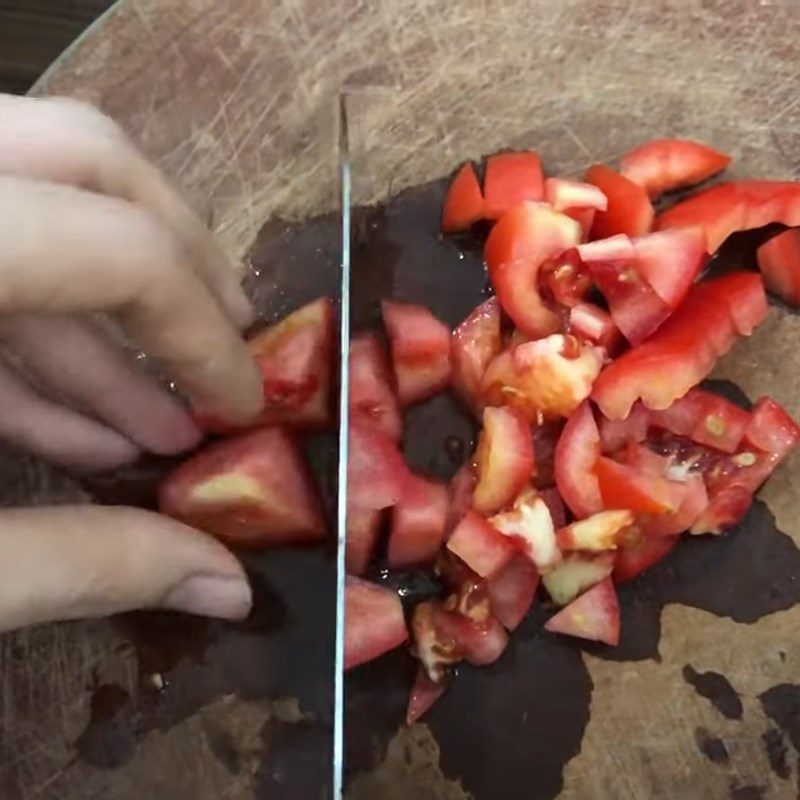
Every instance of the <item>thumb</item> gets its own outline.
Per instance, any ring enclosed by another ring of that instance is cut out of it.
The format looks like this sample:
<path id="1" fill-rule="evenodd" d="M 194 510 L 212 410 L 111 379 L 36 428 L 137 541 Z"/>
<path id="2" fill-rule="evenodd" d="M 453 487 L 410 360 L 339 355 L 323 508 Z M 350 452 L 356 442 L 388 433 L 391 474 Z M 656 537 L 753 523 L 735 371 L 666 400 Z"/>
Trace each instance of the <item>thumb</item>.
<path id="1" fill-rule="evenodd" d="M 251 592 L 242 567 L 232 553 L 211 538 L 180 523 L 154 513 L 131 508 L 91 506 L 87 505 L 7 510 L 0 512 L 0 632 L 47 621 L 106 615 L 137 608 L 163 608 L 228 619 L 244 618 L 251 608 Z"/>

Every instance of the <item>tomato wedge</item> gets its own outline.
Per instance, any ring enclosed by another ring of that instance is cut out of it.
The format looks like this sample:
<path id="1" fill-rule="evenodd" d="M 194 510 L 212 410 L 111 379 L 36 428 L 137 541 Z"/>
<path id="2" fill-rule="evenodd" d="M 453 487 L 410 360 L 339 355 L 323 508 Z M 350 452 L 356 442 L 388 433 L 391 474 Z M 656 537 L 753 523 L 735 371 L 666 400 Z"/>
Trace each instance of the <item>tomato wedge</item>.
<path id="1" fill-rule="evenodd" d="M 394 378 L 384 346 L 376 332 L 357 333 L 350 343 L 350 392 L 349 401 L 351 418 L 361 420 L 369 425 L 373 425 L 395 441 L 399 441 L 402 435 L 402 420 L 398 402 L 394 387 Z"/>
<path id="2" fill-rule="evenodd" d="M 349 576 L 345 588 L 346 619 L 345 634 L 345 669 L 348 670 L 374 659 L 399 646 L 409 638 L 405 622 L 402 605 L 396 592 L 375 584 Z"/>
<path id="3" fill-rule="evenodd" d="M 548 631 L 605 643 L 614 646 L 618 645 L 620 632 L 620 610 L 615 588 L 610 578 L 605 578 L 548 620 L 544 627 Z"/>
<path id="4" fill-rule="evenodd" d="M 557 332 L 562 328 L 561 316 L 546 305 L 538 290 L 538 273 L 543 263 L 574 246 L 580 241 L 580 227 L 576 221 L 555 211 L 547 204 L 528 202 L 514 208 L 498 220 L 487 238 L 484 253 L 491 280 L 501 306 L 525 335 L 535 338 Z"/>
<path id="5" fill-rule="evenodd" d="M 525 201 L 542 201 L 544 197 L 544 176 L 540 158 L 536 153 L 529 151 L 502 153 L 490 156 L 486 162 L 484 185 L 485 215 L 487 219 L 496 219 Z"/>
<path id="6" fill-rule="evenodd" d="M 800 306 L 800 229 L 789 229 L 772 238 L 758 248 L 757 253 L 758 266 L 763 276 L 765 284 L 768 290 L 792 306 Z"/>
<path id="7" fill-rule="evenodd" d="M 383 514 L 382 510 L 354 508 L 349 503 L 347 513 L 346 536 L 346 551 L 345 555 L 347 572 L 352 575 L 360 576 L 366 572 L 376 550 L 383 519 Z"/>
<path id="8" fill-rule="evenodd" d="M 623 509 L 616 509 L 599 512 L 583 520 L 576 521 L 558 531 L 558 546 L 563 550 L 599 551 L 610 550 L 615 550 L 620 543 L 625 541 L 634 522 L 634 517 L 631 511 Z"/>
<path id="9" fill-rule="evenodd" d="M 264 428 L 213 444 L 186 461 L 165 479 L 159 490 L 159 508 L 161 512 L 214 535 L 231 544 L 256 548 L 319 541 L 326 532 L 318 495 L 301 451 L 290 435 L 280 428 Z"/>
<path id="10" fill-rule="evenodd" d="M 706 249 L 711 253 L 715 252 L 728 236 L 737 231 L 761 227 L 776 222 L 791 226 L 800 225 L 800 183 L 757 180 L 745 180 L 720 184 L 692 196 L 660 214 L 656 220 L 656 230 L 699 226 L 703 227 L 706 237 Z"/>
<path id="11" fill-rule="evenodd" d="M 657 139 L 648 142 L 627 153 L 622 159 L 620 173 L 643 188 L 652 198 L 663 193 L 702 182 L 723 170 L 732 162 L 731 157 L 697 141 L 680 139 Z"/>
<path id="12" fill-rule="evenodd" d="M 617 462 L 601 455 L 595 465 L 595 469 L 604 506 L 609 509 L 627 509 L 639 514 L 654 515 L 672 513 L 677 510 L 669 482 L 664 478 L 649 474 L 628 465 Z"/>
<path id="13" fill-rule="evenodd" d="M 490 578 L 498 573 L 520 551 L 513 541 L 496 530 L 485 518 L 473 511 L 466 514 L 448 539 L 447 548 L 482 578 Z"/>
<path id="14" fill-rule="evenodd" d="M 638 236 L 648 232 L 652 227 L 654 216 L 653 206 L 645 190 L 624 176 L 604 165 L 598 164 L 590 167 L 586 175 L 586 181 L 595 186 L 606 196 L 608 205 L 607 210 L 596 212 L 590 235 L 590 239 L 602 239 L 618 234 L 625 234 L 629 236 Z"/>
<path id="15" fill-rule="evenodd" d="M 579 339 L 603 348 L 610 357 L 616 355 L 623 344 L 622 334 L 611 316 L 607 311 L 592 303 L 582 303 L 570 309 L 569 324 L 570 332 Z"/>
<path id="16" fill-rule="evenodd" d="M 395 506 L 392 512 L 392 523 L 387 556 L 388 567 L 399 568 L 434 562 L 444 540 L 449 507 L 448 486 L 419 477 L 412 498 Z"/>
<path id="17" fill-rule="evenodd" d="M 442 218 L 442 232 L 447 233 L 455 233 L 467 230 L 473 225 L 485 217 L 485 202 L 474 166 L 471 162 L 467 162 L 460 169 L 455 176 L 448 190 L 444 204 Z"/>
<path id="18" fill-rule="evenodd" d="M 507 630 L 512 631 L 518 627 L 533 605 L 540 579 L 538 571 L 531 561 L 523 555 L 517 555 L 487 583 L 487 589 L 493 614 Z"/>
<path id="19" fill-rule="evenodd" d="M 557 488 L 566 505 L 578 519 L 584 518 L 604 509 L 598 480 L 593 468 L 600 453 L 600 437 L 590 405 L 587 400 L 569 418 L 558 441 L 555 452 L 555 475 Z"/>
<path id="20" fill-rule="evenodd" d="M 542 581 L 552 600 L 557 604 L 563 606 L 568 604 L 583 592 L 601 581 L 610 575 L 614 566 L 614 554 L 609 552 L 591 554 L 575 552 L 567 554 L 555 569 L 542 577 Z"/>
<path id="21" fill-rule="evenodd" d="M 612 576 L 614 581 L 619 584 L 630 581 L 665 558 L 674 549 L 681 536 L 674 536 L 665 536 L 643 537 L 638 542 L 617 551 Z"/>
<path id="22" fill-rule="evenodd" d="M 536 566 L 539 571 L 543 573 L 550 570 L 560 561 L 561 555 L 557 545 L 554 524 L 549 507 L 533 488 L 522 493 L 515 502 L 512 510 L 503 512 L 490 518 L 489 522 L 493 528 L 513 540 L 516 544 Z"/>

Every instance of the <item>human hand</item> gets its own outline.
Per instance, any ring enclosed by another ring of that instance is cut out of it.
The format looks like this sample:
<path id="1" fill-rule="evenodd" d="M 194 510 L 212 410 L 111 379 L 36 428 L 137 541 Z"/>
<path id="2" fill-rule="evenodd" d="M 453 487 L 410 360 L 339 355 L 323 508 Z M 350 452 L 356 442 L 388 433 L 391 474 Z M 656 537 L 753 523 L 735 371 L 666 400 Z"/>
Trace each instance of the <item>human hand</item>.
<path id="1" fill-rule="evenodd" d="M 109 469 L 134 460 L 144 451 L 170 455 L 194 447 L 202 436 L 181 404 L 143 372 L 87 318 L 101 311 L 115 319 L 134 342 L 162 364 L 198 411 L 240 423 L 256 416 L 263 402 L 259 372 L 238 331 L 251 321 L 252 311 L 234 272 L 212 238 L 155 167 L 147 162 L 112 121 L 87 105 L 64 99 L 31 99 L 0 95 L 0 341 L 7 355 L 0 362 L 0 438 L 55 463 L 82 470 Z M 159 605 L 230 617 L 242 616 L 249 607 L 249 589 L 237 560 L 213 540 L 171 520 L 134 509 L 60 508 L 4 511 L 0 515 L 0 630 L 39 621 Z M 217 583 L 189 583 L 191 577 L 216 576 Z"/>

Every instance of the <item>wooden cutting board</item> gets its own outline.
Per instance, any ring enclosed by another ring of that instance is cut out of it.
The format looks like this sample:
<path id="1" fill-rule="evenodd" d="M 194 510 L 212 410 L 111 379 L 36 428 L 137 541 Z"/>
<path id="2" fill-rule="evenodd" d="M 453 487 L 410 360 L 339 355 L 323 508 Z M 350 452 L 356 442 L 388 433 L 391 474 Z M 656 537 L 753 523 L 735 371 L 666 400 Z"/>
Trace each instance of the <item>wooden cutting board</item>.
<path id="1" fill-rule="evenodd" d="M 120 121 L 207 217 L 232 255 L 244 255 L 269 217 L 298 220 L 334 209 L 336 179 L 332 108 L 337 92 L 345 86 L 352 100 L 359 199 L 366 202 L 446 174 L 462 160 L 506 147 L 536 147 L 552 172 L 576 174 L 596 160 L 609 161 L 650 136 L 681 135 L 707 140 L 735 155 L 733 174 L 792 179 L 800 168 L 800 28 L 794 8 L 745 0 L 690 0 L 637 3 L 403 0 L 388 2 L 268 0 L 123 0 L 38 83 L 36 93 L 70 93 L 94 102 Z M 496 781 L 490 795 L 481 780 L 482 758 L 497 771 L 496 747 L 511 747 L 478 697 L 461 735 L 478 743 L 471 768 L 450 757 L 452 732 L 433 721 L 374 744 L 373 760 L 353 784 L 352 797 L 499 798 L 525 797 L 740 800 L 797 797 L 800 777 L 800 620 L 800 557 L 800 458 L 796 457 L 769 482 L 755 515 L 731 549 L 655 602 L 640 605 L 651 633 L 649 644 L 616 659 L 581 653 L 571 690 L 550 704 L 549 717 L 519 720 L 534 744 L 559 738 L 569 715 L 569 737 L 545 766 L 529 775 L 522 759 L 507 769 L 524 777 L 530 791 Z M 304 798 L 308 787 L 279 787 L 282 770 L 297 775 L 298 762 L 286 763 L 280 743 L 295 736 L 313 754 L 320 722 L 291 685 L 254 678 L 275 653 L 259 643 L 263 632 L 281 629 L 270 617 L 222 639 L 204 623 L 182 626 L 178 647 L 172 620 L 134 620 L 48 626 L 0 638 L 0 798 L 74 800 Z M 721 364 L 717 375 L 735 381 L 752 399 L 768 391 L 800 415 L 800 320 L 777 308 L 766 325 Z M 3 502 L 44 502 L 86 497 L 71 480 L 34 464 L 8 456 L 3 467 Z"/>

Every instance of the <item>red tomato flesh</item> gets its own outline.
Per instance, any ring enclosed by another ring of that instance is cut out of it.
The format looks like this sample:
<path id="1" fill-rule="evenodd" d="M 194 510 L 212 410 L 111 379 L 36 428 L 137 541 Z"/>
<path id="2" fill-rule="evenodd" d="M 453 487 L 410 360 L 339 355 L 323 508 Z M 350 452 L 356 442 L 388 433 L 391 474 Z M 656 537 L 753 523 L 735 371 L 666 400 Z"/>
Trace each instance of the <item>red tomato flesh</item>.
<path id="1" fill-rule="evenodd" d="M 448 190 L 444 204 L 442 218 L 442 232 L 447 233 L 455 233 L 467 230 L 485 217 L 485 202 L 474 166 L 471 162 L 467 162 L 460 169 L 455 176 Z"/>
<path id="2" fill-rule="evenodd" d="M 346 529 L 346 549 L 345 556 L 347 572 L 352 575 L 362 576 L 367 570 L 376 550 L 383 520 L 383 512 L 379 510 L 353 508 L 348 505 Z"/>
<path id="3" fill-rule="evenodd" d="M 604 509 L 598 480 L 593 468 L 600 453 L 600 435 L 589 402 L 584 402 L 569 418 L 559 439 L 555 452 L 555 475 L 558 491 L 567 506 L 578 519 L 583 518 Z"/>
<path id="4" fill-rule="evenodd" d="M 447 518 L 449 509 L 449 495 L 447 486 L 434 481 L 418 478 L 417 485 L 412 498 L 395 506 L 392 512 L 392 524 L 389 542 L 387 560 L 389 567 L 400 568 L 434 562 L 445 538 Z"/>
<path id="5" fill-rule="evenodd" d="M 351 419 L 358 419 L 369 425 L 373 425 L 395 441 L 399 441 L 402 435 L 402 420 L 398 402 L 394 387 L 394 380 L 388 356 L 378 334 L 370 332 L 357 333 L 350 342 L 350 392 L 349 399 Z"/>
<path id="6" fill-rule="evenodd" d="M 571 308 L 569 319 L 570 332 L 579 339 L 603 348 L 609 356 L 614 356 L 619 352 L 623 341 L 621 332 L 614 321 L 610 314 L 598 306 L 590 303 L 582 303 Z"/>
<path id="7" fill-rule="evenodd" d="M 345 592 L 346 616 L 345 639 L 345 669 L 348 670 L 379 657 L 402 644 L 409 638 L 400 600 L 395 592 L 375 584 L 350 576 L 347 580 Z"/>
<path id="8" fill-rule="evenodd" d="M 614 584 L 610 578 L 606 578 L 587 591 L 547 621 L 544 628 L 553 633 L 558 633 L 601 642 L 614 646 L 618 645 L 620 630 L 620 610 Z"/>
<path id="9" fill-rule="evenodd" d="M 482 578 L 491 578 L 502 570 L 519 551 L 511 539 L 501 534 L 481 516 L 474 511 L 470 511 L 464 517 L 448 539 L 447 548 Z"/>
<path id="10" fill-rule="evenodd" d="M 608 203 L 608 210 L 596 212 L 590 235 L 590 239 L 602 239 L 618 234 L 625 234 L 632 237 L 647 233 L 652 227 L 654 216 L 653 207 L 645 190 L 625 177 L 606 166 L 598 164 L 591 167 L 587 172 L 586 181 L 595 186 L 606 196 Z"/>
<path id="11" fill-rule="evenodd" d="M 619 584 L 631 581 L 643 572 L 656 564 L 667 556 L 678 542 L 680 536 L 656 536 L 651 538 L 645 536 L 637 543 L 617 551 L 612 576 L 614 581 Z"/>
<path id="12" fill-rule="evenodd" d="M 595 469 L 604 506 L 609 509 L 626 509 L 641 514 L 655 515 L 672 513 L 677 510 L 669 481 L 663 478 L 645 473 L 639 469 L 615 461 L 602 455 L 596 462 Z"/>
<path id="13" fill-rule="evenodd" d="M 487 583 L 487 588 L 493 614 L 507 630 L 512 631 L 516 629 L 533 606 L 540 578 L 536 568 L 529 559 L 522 555 L 517 555 Z"/>
<path id="14" fill-rule="evenodd" d="M 489 157 L 486 162 L 484 185 L 485 215 L 488 219 L 496 219 L 525 201 L 542 201 L 544 197 L 544 176 L 540 158 L 535 152 L 525 151 L 512 153 L 501 153 Z"/>
<path id="15" fill-rule="evenodd" d="M 763 276 L 765 284 L 768 290 L 792 306 L 800 306 L 800 229 L 788 229 L 768 241 L 759 247 L 757 251 L 757 259 L 759 268 Z"/>

